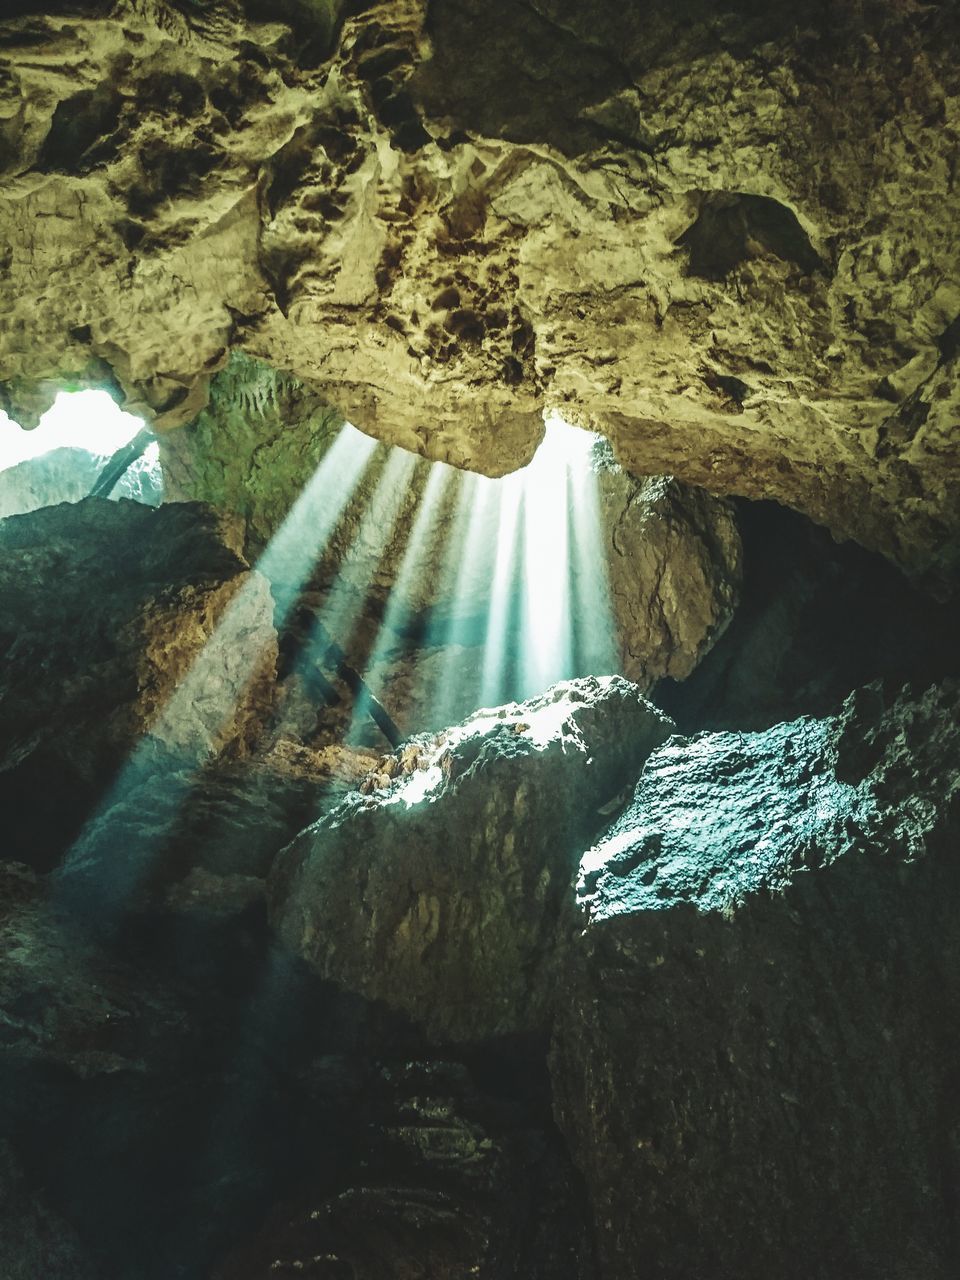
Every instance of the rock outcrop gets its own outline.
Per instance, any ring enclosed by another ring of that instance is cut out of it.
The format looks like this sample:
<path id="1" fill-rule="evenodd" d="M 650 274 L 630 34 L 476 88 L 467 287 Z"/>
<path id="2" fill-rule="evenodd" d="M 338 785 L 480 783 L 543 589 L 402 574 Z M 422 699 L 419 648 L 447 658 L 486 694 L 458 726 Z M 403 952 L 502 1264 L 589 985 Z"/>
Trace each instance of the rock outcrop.
<path id="1" fill-rule="evenodd" d="M 960 1012 L 957 839 L 960 834 L 960 690 L 956 684 L 889 698 L 878 685 L 857 692 L 837 719 L 796 721 L 756 734 L 718 734 L 671 740 L 649 758 L 630 806 L 583 859 L 579 883 L 579 928 L 571 932 L 551 1065 L 557 1112 L 591 1196 L 604 1280 L 839 1276 L 944 1280 L 956 1273 L 960 1216 L 955 1191 L 960 1163 L 960 1097 L 954 1048 Z"/>
<path id="2" fill-rule="evenodd" d="M 5 856 L 44 866 L 93 801 L 104 796 L 117 770 L 133 759 L 148 773 L 150 751 L 182 753 L 195 763 L 218 751 L 243 752 L 263 726 L 272 695 L 277 649 L 272 600 L 266 580 L 252 572 L 236 546 L 235 531 L 208 508 L 187 503 L 151 509 L 138 503 L 88 499 L 0 521 L 0 655 L 0 794 L 9 811 Z"/>
<path id="3" fill-rule="evenodd" d="M 32 422 L 62 381 L 117 387 L 161 428 L 193 421 L 205 405 L 210 377 L 237 348 L 295 376 L 366 431 L 454 465 L 502 475 L 533 457 L 546 407 L 606 434 L 634 474 L 671 474 L 715 492 L 774 498 L 941 585 L 958 558 L 958 243 L 953 194 L 960 92 L 955 5 L 803 3 L 787 13 L 732 3 L 716 11 L 695 0 L 630 7 L 608 0 L 582 5 L 393 0 L 362 6 L 125 0 L 115 5 L 21 3 L 5 11 L 0 95 L 3 257 L 0 358 L 5 408 Z"/>
<path id="4" fill-rule="evenodd" d="M 109 938 L 88 932 L 83 919 L 65 912 L 56 886 L 15 864 L 0 862 L 0 1258 L 5 1280 L 171 1280 L 266 1280 L 281 1273 L 336 1276 L 348 1262 L 364 1280 L 407 1275 L 426 1258 L 440 1277 L 466 1276 L 478 1265 L 503 1280 L 590 1280 L 590 1228 L 571 1163 L 550 1118 L 543 1072 L 520 1059 L 471 1063 L 441 1057 L 400 1022 L 354 998 L 337 994 L 273 945 L 257 904 L 226 915 L 212 899 L 203 907 L 174 902 L 132 912 Z M 210 836 L 195 827 L 195 855 Z"/>
<path id="5" fill-rule="evenodd" d="M 360 795 L 348 798 L 295 840 L 276 862 L 270 885 L 271 917 L 283 940 L 325 978 L 404 1013 L 438 1042 L 474 1043 L 516 1033 L 542 1033 L 549 1027 L 555 990 L 554 958 L 558 925 L 579 853 L 602 821 L 602 812 L 672 729 L 671 723 L 642 698 L 638 689 L 617 677 L 563 683 L 535 700 L 480 713 L 438 737 L 414 740 L 384 762 Z"/>

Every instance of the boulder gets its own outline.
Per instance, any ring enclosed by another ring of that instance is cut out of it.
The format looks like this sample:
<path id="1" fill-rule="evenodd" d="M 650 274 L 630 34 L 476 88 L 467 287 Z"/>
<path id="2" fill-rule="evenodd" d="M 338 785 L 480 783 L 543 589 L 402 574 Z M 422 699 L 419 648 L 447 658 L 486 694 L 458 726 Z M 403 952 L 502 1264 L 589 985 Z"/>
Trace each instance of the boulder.
<path id="1" fill-rule="evenodd" d="M 893 695 L 874 685 L 850 697 L 839 717 L 780 724 L 764 732 L 675 738 L 650 755 L 628 808 L 582 858 L 578 886 L 579 927 L 571 931 L 557 981 L 562 991 L 551 1056 L 556 1112 L 591 1199 L 604 1280 L 752 1280 L 807 1277 L 946 1280 L 955 1274 L 960 1210 L 954 1193 L 960 1168 L 960 1102 L 955 1047 L 960 1024 L 960 891 L 960 685 Z"/>
<path id="2" fill-rule="evenodd" d="M 362 789 L 301 834 L 275 862 L 270 885 L 270 915 L 282 939 L 328 980 L 404 1013 L 436 1040 L 469 1043 L 510 1034 L 543 1032 L 549 1025 L 555 993 L 554 951 L 558 926 L 580 852 L 603 820 L 600 812 L 637 773 L 650 751 L 669 735 L 672 724 L 622 678 L 612 677 L 564 682 L 531 701 L 479 712 L 441 735 L 416 739 L 388 758 Z"/>

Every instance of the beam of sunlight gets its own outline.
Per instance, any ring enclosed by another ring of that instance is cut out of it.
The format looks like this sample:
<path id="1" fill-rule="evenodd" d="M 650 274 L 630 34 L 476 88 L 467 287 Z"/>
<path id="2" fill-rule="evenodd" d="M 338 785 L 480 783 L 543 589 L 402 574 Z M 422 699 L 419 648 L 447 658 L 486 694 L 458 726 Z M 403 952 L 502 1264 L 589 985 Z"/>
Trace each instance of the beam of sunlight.
<path id="1" fill-rule="evenodd" d="M 458 675 L 465 649 L 480 647 L 477 626 L 485 624 L 486 602 L 493 573 L 496 544 L 497 497 L 502 483 L 479 475 L 466 475 L 458 496 L 458 506 L 444 560 L 443 583 L 447 601 L 440 624 L 429 632 L 428 643 L 440 649 L 440 663 L 435 685 L 430 691 L 433 722 L 442 724 L 456 717 L 462 695 Z"/>
<path id="2" fill-rule="evenodd" d="M 557 681 L 580 674 L 610 673 L 618 669 L 616 630 L 610 603 L 605 540 L 601 529 L 597 472 L 591 457 L 596 437 L 549 415 L 543 442 L 529 466 L 498 482 L 497 549 L 491 584 L 481 692 L 483 705 L 533 696 Z"/>
<path id="3" fill-rule="evenodd" d="M 347 422 L 338 434 L 255 566 L 272 584 L 279 621 L 285 620 L 291 607 L 302 590 L 322 550 L 326 545 L 349 500 L 353 496 L 377 449 L 377 442 Z"/>
<path id="4" fill-rule="evenodd" d="M 152 871 L 155 858 L 190 793 L 197 771 L 218 749 L 251 684 L 263 670 L 274 632 L 263 624 L 272 615 L 285 618 L 360 481 L 378 444 L 347 423 L 329 448 L 256 565 L 236 591 L 184 677 L 155 716 L 145 736 L 137 744 L 59 868 L 58 877 L 66 891 L 78 889 L 75 906 L 86 898 L 100 928 L 109 927 Z M 136 848 L 122 848 L 105 857 L 111 842 L 107 820 L 114 809 L 120 813 L 140 786 L 151 785 L 154 808 L 149 838 L 144 833 Z"/>
<path id="5" fill-rule="evenodd" d="M 452 467 L 437 462 L 431 468 L 413 523 L 408 541 L 387 604 L 374 646 L 367 662 L 367 673 L 375 673 L 397 641 L 398 632 L 410 616 L 410 588 L 426 562 L 425 553 L 435 535 L 444 492 L 451 481 Z M 354 745 L 361 739 L 370 708 L 369 697 L 361 693 L 355 702 L 346 741 Z"/>
<path id="6" fill-rule="evenodd" d="M 511 655 L 510 626 L 511 605 L 518 588 L 518 554 L 523 492 L 523 472 L 516 472 L 502 479 L 497 493 L 496 553 L 490 591 L 481 691 L 481 704 L 492 705 L 500 701 L 504 692 Z"/>
<path id="7" fill-rule="evenodd" d="M 573 634 L 573 666 L 577 674 L 607 675 L 618 673 L 621 665 L 617 625 L 613 611 L 608 566 L 608 556 L 612 547 L 612 533 L 605 531 L 601 518 L 597 465 L 592 456 L 588 456 L 584 465 L 573 467 L 571 475 L 571 500 L 569 506 L 569 526 L 571 606 L 575 623 Z M 588 437 L 592 446 L 597 437 Z"/>
<path id="8" fill-rule="evenodd" d="M 314 619 L 307 638 L 292 669 L 303 674 L 324 657 L 324 651 L 331 641 L 345 652 L 349 652 L 359 616 L 368 599 L 372 583 L 390 546 L 418 458 L 408 451 L 395 447 L 389 450 L 386 462 L 370 496 L 346 556 L 346 563 L 365 564 L 371 569 L 359 582 L 345 572 L 338 572 L 320 611 Z"/>
<path id="9" fill-rule="evenodd" d="M 522 559 L 521 645 L 518 698 L 523 699 L 540 692 L 571 671 L 573 627 L 570 585 L 570 548 L 568 538 L 571 456 L 565 429 L 551 422 L 534 459 L 522 473 L 522 527 L 520 552 Z"/>

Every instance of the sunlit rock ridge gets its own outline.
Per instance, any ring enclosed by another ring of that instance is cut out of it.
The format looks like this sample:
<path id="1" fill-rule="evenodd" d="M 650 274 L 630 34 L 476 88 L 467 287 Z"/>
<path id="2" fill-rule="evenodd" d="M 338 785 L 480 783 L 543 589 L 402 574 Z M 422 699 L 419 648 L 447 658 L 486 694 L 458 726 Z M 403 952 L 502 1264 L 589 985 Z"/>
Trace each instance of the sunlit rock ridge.
<path id="1" fill-rule="evenodd" d="M 541 433 L 544 407 L 605 433 L 634 474 L 670 473 L 716 492 L 775 498 L 937 583 L 955 558 L 958 525 L 956 432 L 960 235 L 954 192 L 960 100 L 956 6 L 884 2 L 768 7 L 743 2 L 466 4 L 401 0 L 376 4 L 67 0 L 13 0 L 0 24 L 0 230 L 3 242 L 0 377 L 11 416 L 29 423 L 66 378 L 114 386 L 162 429 L 192 420 L 205 403 L 209 378 L 238 348 L 296 376 L 365 431 L 460 466 L 498 475 L 530 460 Z"/>

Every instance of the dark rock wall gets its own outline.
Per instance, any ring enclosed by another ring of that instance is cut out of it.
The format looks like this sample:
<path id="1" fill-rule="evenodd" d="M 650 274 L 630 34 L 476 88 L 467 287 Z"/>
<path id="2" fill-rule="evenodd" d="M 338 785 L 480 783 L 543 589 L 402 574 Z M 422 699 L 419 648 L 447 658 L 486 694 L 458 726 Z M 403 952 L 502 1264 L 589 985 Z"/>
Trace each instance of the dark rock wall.
<path id="1" fill-rule="evenodd" d="M 954 686 L 887 702 L 875 687 L 851 698 L 838 720 L 799 720 L 756 735 L 703 735 L 667 744 L 648 761 L 631 806 L 583 861 L 579 891 L 582 930 L 570 942 L 552 1059 L 558 1116 L 591 1192 L 604 1277 L 639 1277 L 948 1277 L 958 1268 L 960 1111 L 955 1051 L 960 1014 L 960 936 L 957 929 L 958 689 Z"/>
<path id="2" fill-rule="evenodd" d="M 826 531 L 776 505 L 742 502 L 736 510 L 743 543 L 744 578 L 741 603 L 728 629 L 694 672 L 685 681 L 662 680 L 651 694 L 686 733 L 707 729 L 758 730 L 803 714 L 821 716 L 836 713 L 851 689 L 881 678 L 895 688 L 909 681 L 925 685 L 960 672 L 960 610 L 955 599 L 939 602 L 913 585 L 888 564 L 851 543 L 837 544 Z"/>

